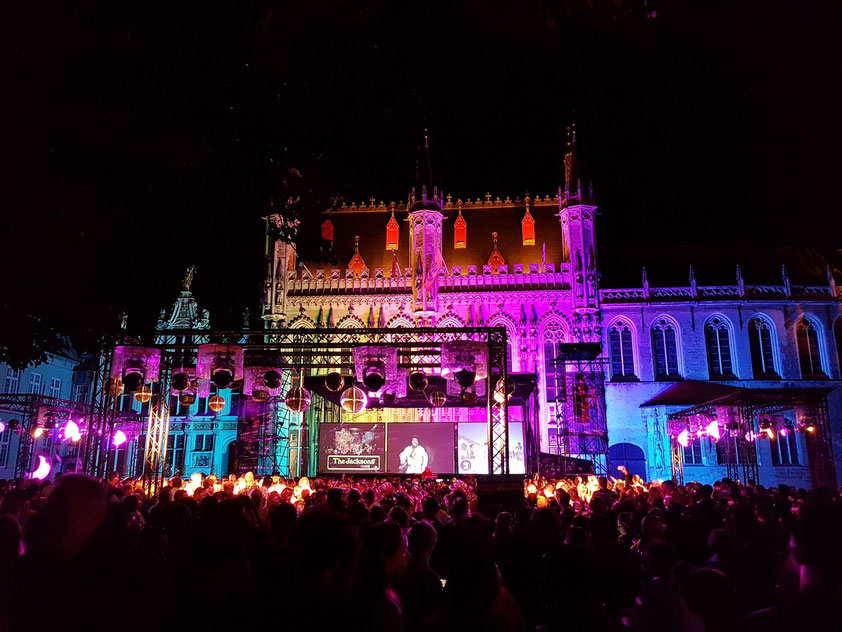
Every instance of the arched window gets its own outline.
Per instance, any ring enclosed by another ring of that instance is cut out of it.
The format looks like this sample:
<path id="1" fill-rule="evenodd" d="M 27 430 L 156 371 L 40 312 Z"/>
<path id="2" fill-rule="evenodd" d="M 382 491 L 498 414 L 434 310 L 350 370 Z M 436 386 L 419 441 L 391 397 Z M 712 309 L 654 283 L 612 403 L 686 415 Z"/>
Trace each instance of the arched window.
<path id="1" fill-rule="evenodd" d="M 656 380 L 670 380 L 680 378 L 678 363 L 677 338 L 675 326 L 669 321 L 665 319 L 660 319 L 652 326 L 652 345 Z"/>
<path id="2" fill-rule="evenodd" d="M 818 327 L 811 321 L 803 318 L 798 321 L 796 328 L 796 335 L 799 358 L 801 368 L 802 378 L 807 379 L 823 378 L 827 377 L 823 370 L 821 359 L 820 342 Z"/>
<path id="3" fill-rule="evenodd" d="M 834 327 L 834 333 L 838 363 L 838 368 L 841 374 L 842 372 L 842 316 L 835 321 Z"/>
<path id="4" fill-rule="evenodd" d="M 613 324 L 609 331 L 609 345 L 611 368 L 611 376 L 613 380 L 619 380 L 631 378 L 635 378 L 634 353 L 632 331 L 630 325 L 625 321 L 620 320 Z"/>
<path id="5" fill-rule="evenodd" d="M 564 368 L 559 361 L 560 350 L 559 343 L 564 341 L 564 333 L 560 324 L 550 323 L 545 328 L 542 335 L 544 360 L 544 375 L 546 400 L 551 410 L 551 416 L 550 423 L 554 423 L 554 403 L 566 401 L 566 386 Z"/>
<path id="6" fill-rule="evenodd" d="M 724 319 L 717 317 L 709 319 L 705 326 L 705 332 L 710 379 L 730 379 L 734 378 L 728 325 Z"/>
<path id="7" fill-rule="evenodd" d="M 762 318 L 752 318 L 748 324 L 749 341 L 753 375 L 754 379 L 774 379 L 780 377 L 775 368 L 773 345 L 773 334 L 772 325 Z"/>

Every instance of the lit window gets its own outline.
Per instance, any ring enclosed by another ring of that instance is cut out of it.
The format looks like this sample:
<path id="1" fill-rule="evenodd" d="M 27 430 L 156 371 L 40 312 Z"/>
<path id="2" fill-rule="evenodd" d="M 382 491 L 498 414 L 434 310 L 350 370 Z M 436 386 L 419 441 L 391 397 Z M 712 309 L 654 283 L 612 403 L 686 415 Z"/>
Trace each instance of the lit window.
<path id="1" fill-rule="evenodd" d="M 39 373 L 30 373 L 29 380 L 29 394 L 41 394 L 42 386 L 42 375 Z"/>
<path id="2" fill-rule="evenodd" d="M 680 378 L 678 366 L 677 345 L 676 331 L 673 325 L 665 319 L 661 319 L 652 326 L 653 351 L 655 374 L 656 379 L 665 380 Z"/>
<path id="3" fill-rule="evenodd" d="M 386 250 L 397 250 L 399 243 L 399 226 L 394 215 L 394 210 L 386 228 Z"/>
<path id="4" fill-rule="evenodd" d="M 623 321 L 619 321 L 611 327 L 609 334 L 609 345 L 611 365 L 611 371 L 612 379 L 635 378 L 633 345 L 632 332 L 629 324 Z"/>
<path id="5" fill-rule="evenodd" d="M 705 331 L 710 378 L 726 379 L 734 377 L 730 345 L 728 325 L 723 319 L 716 317 L 709 320 L 705 326 Z"/>
<path id="6" fill-rule="evenodd" d="M 466 248 L 467 232 L 467 225 L 461 213 L 461 209 L 460 207 L 459 212 L 454 224 L 454 249 L 462 249 Z"/>
<path id="7" fill-rule="evenodd" d="M 535 245 L 535 222 L 527 205 L 526 212 L 521 222 L 522 234 L 522 242 L 524 246 L 530 246 Z"/>
<path id="8" fill-rule="evenodd" d="M 753 375 L 754 379 L 762 379 L 777 378 L 778 374 L 775 369 L 773 347 L 772 328 L 768 322 L 760 318 L 754 318 L 749 321 L 748 328 L 750 349 Z"/>
<path id="9" fill-rule="evenodd" d="M 11 368 L 7 368 L 7 371 L 5 381 L 5 393 L 17 393 L 19 388 L 19 382 L 21 374 L 21 370 L 15 370 Z"/>
<path id="10" fill-rule="evenodd" d="M 802 318 L 798 323 L 796 327 L 796 334 L 799 357 L 802 375 L 802 379 L 821 378 L 827 377 L 822 368 L 818 328 L 813 322 Z"/>
<path id="11" fill-rule="evenodd" d="M 62 381 L 58 378 L 50 378 L 50 384 L 48 392 L 48 396 L 54 398 L 60 398 L 61 392 L 61 385 Z"/>
<path id="12" fill-rule="evenodd" d="M 695 440 L 686 447 L 683 448 L 684 454 L 684 463 L 688 465 L 703 465 L 702 456 L 702 443 L 700 437 Z"/>

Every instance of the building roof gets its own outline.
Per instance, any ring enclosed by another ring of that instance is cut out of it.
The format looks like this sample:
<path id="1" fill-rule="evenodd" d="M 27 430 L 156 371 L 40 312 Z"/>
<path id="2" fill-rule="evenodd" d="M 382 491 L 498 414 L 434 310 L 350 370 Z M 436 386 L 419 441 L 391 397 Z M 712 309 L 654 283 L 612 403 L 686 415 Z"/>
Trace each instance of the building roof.
<path id="1" fill-rule="evenodd" d="M 487 195 L 485 200 L 463 202 L 459 200 L 445 204 L 442 235 L 443 247 L 442 254 L 448 267 L 462 266 L 464 275 L 468 266 L 476 265 L 479 270 L 486 264 L 493 250 L 492 232 L 498 232 L 498 249 L 508 266 L 541 264 L 543 244 L 546 243 L 546 262 L 561 263 L 561 231 L 558 216 L 558 200 L 554 197 L 496 200 Z M 371 272 L 381 267 L 387 275 L 392 265 L 392 252 L 386 249 L 386 228 L 392 213 L 392 207 L 371 204 L 367 206 L 352 206 L 323 214 L 334 226 L 333 251 L 336 263 L 305 259 L 304 263 L 312 270 L 330 268 L 346 269 L 355 252 L 355 237 L 359 236 L 359 252 Z M 408 212 L 406 205 L 395 205 L 394 210 L 400 229 L 397 259 L 402 269 L 410 268 L 409 244 L 407 218 Z M 529 199 L 530 212 L 535 222 L 535 245 L 524 246 L 522 240 L 521 223 L 526 212 L 526 199 Z M 460 209 L 467 226 L 467 242 L 465 248 L 454 248 L 454 224 Z"/>

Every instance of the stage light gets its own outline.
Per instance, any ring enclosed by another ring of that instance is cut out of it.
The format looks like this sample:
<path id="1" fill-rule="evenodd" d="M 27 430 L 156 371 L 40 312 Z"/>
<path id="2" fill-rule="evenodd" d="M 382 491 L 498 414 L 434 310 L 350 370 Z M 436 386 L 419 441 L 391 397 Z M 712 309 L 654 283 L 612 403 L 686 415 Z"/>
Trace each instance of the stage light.
<path id="1" fill-rule="evenodd" d="M 363 384 L 365 385 L 369 392 L 377 392 L 381 390 L 385 384 L 386 380 L 386 370 L 385 363 L 381 361 L 374 361 L 364 369 Z"/>
<path id="2" fill-rule="evenodd" d="M 310 406 L 311 396 L 308 390 L 302 387 L 292 387 L 287 393 L 285 399 L 286 406 L 290 411 L 298 413 L 304 412 Z"/>
<path id="3" fill-rule="evenodd" d="M 780 436 L 785 437 L 786 437 L 790 434 L 791 430 L 789 426 L 785 424 L 779 431 Z"/>
<path id="4" fill-rule="evenodd" d="M 685 428 L 679 434 L 676 439 L 681 446 L 685 448 L 689 446 L 689 434 L 690 436 L 689 430 Z"/>
<path id="5" fill-rule="evenodd" d="M 171 385 L 172 389 L 176 391 L 183 391 L 190 387 L 190 379 L 187 373 L 183 372 L 179 372 L 174 374 L 172 378 Z"/>
<path id="6" fill-rule="evenodd" d="M 426 374 L 421 371 L 414 371 L 409 376 L 408 385 L 411 390 L 419 392 L 423 391 L 429 386 L 429 380 Z"/>
<path id="7" fill-rule="evenodd" d="M 213 395 L 208 401 L 208 407 L 215 413 L 220 411 L 225 408 L 226 403 L 225 399 L 219 395 Z"/>
<path id="8" fill-rule="evenodd" d="M 45 420 L 43 425 L 45 430 L 51 430 L 56 427 L 56 422 L 52 416 L 48 416 Z"/>
<path id="9" fill-rule="evenodd" d="M 221 367 L 214 370 L 211 377 L 211 380 L 218 389 L 224 389 L 229 387 L 233 381 L 233 373 L 229 368 Z"/>
<path id="10" fill-rule="evenodd" d="M 189 406 L 196 402 L 196 395 L 192 393 L 182 393 L 179 397 L 179 403 L 185 406 Z"/>
<path id="11" fill-rule="evenodd" d="M 329 373 L 325 377 L 325 385 L 326 389 L 332 392 L 338 392 L 344 388 L 344 382 L 345 384 L 344 376 L 338 372 L 334 371 Z"/>
<path id="12" fill-rule="evenodd" d="M 494 398 L 495 402 L 500 403 L 511 398 L 515 390 L 515 383 L 510 379 L 506 380 L 505 384 L 502 376 L 497 382 L 494 393 Z"/>
<path id="13" fill-rule="evenodd" d="M 42 427 L 36 427 L 33 431 L 33 435 L 34 439 L 39 439 L 44 433 L 44 428 Z"/>
<path id="14" fill-rule="evenodd" d="M 467 388 L 473 385 L 476 379 L 476 372 L 465 369 L 461 369 L 455 373 L 455 377 L 458 384 L 463 388 Z"/>
<path id="15" fill-rule="evenodd" d="M 1 433 L 6 430 L 6 426 L 2 420 L 0 420 L 0 433 Z"/>
<path id="16" fill-rule="evenodd" d="M 142 404 L 149 402 L 152 398 L 152 389 L 148 385 L 144 385 L 138 388 L 134 394 L 135 399 Z"/>
<path id="17" fill-rule="evenodd" d="M 116 448 L 122 445 L 127 442 L 127 437 L 123 431 L 118 429 L 114 433 L 112 443 Z"/>
<path id="18" fill-rule="evenodd" d="M 436 407 L 441 407 L 445 405 L 446 401 L 446 397 L 445 393 L 439 390 L 435 390 L 429 394 L 428 399 L 431 404 Z"/>
<path id="19" fill-rule="evenodd" d="M 477 404 L 477 395 L 475 391 L 471 389 L 464 389 L 460 394 L 460 398 L 463 403 L 472 404 Z"/>
<path id="20" fill-rule="evenodd" d="M 11 430 L 19 434 L 21 433 L 20 428 L 20 421 L 16 419 L 11 419 L 8 423 L 7 427 Z"/>
<path id="21" fill-rule="evenodd" d="M 276 370 L 271 370 L 264 373 L 263 379 L 263 383 L 267 388 L 272 390 L 276 389 L 280 387 L 282 382 L 282 377 L 280 372 Z"/>
<path id="22" fill-rule="evenodd" d="M 345 411 L 352 414 L 357 414 L 363 411 L 367 405 L 367 396 L 363 390 L 356 386 L 352 386 L 343 392 L 340 399 L 340 404 Z"/>
<path id="23" fill-rule="evenodd" d="M 51 469 L 49 462 L 44 456 L 38 455 L 39 464 L 33 472 L 28 475 L 29 477 L 34 479 L 41 480 L 45 479 L 50 473 Z"/>
<path id="24" fill-rule="evenodd" d="M 124 392 L 124 384 L 120 378 L 115 378 L 110 380 L 109 387 L 109 393 L 112 397 L 116 397 L 120 395 Z"/>
<path id="25" fill-rule="evenodd" d="M 255 402 L 263 402 L 267 399 L 268 393 L 266 390 L 256 389 L 253 392 L 252 397 Z"/>
<path id="26" fill-rule="evenodd" d="M 79 427 L 77 423 L 69 419 L 67 423 L 63 429 L 63 434 L 65 439 L 70 439 L 71 441 L 76 442 L 81 439 L 81 435 Z"/>
<path id="27" fill-rule="evenodd" d="M 141 369 L 136 367 L 128 367 L 122 379 L 125 392 L 134 392 L 144 383 L 144 377 Z"/>
<path id="28" fill-rule="evenodd" d="M 721 435 L 718 423 L 715 419 L 705 428 L 705 433 L 710 437 L 717 441 L 719 440 Z"/>

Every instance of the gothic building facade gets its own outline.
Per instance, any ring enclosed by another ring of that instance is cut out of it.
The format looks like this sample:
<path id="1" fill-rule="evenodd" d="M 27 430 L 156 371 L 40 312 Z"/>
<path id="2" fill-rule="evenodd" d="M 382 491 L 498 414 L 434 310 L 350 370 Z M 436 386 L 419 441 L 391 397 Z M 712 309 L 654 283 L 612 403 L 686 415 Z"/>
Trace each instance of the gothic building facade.
<path id="1" fill-rule="evenodd" d="M 559 452 L 558 371 L 559 345 L 570 342 L 600 342 L 604 361 L 604 403 L 611 465 L 624 464 L 647 479 L 670 478 L 677 456 L 667 432 L 669 414 L 715 399 L 715 386 L 728 387 L 734 392 L 778 393 L 784 401 L 786 392 L 826 392 L 835 456 L 842 457 L 842 391 L 839 387 L 842 346 L 842 292 L 828 267 L 824 283 L 801 285 L 790 282 L 785 267 L 778 284 L 753 285 L 744 280 L 738 266 L 731 285 L 697 285 L 691 268 L 686 286 L 650 287 L 645 270 L 639 287 L 603 287 L 596 234 L 597 205 L 591 185 L 581 174 L 574 130 L 564 162 L 564 184 L 557 195 L 458 200 L 435 187 L 427 147 L 417 183 L 405 205 L 372 201 L 325 212 L 321 221 L 321 259 L 339 263 L 332 265 L 299 259 L 295 243 L 276 242 L 268 260 L 263 317 L 267 328 L 348 327 L 502 326 L 508 333 L 509 372 L 536 374 L 538 386 L 537 440 L 541 453 Z M 810 485 L 809 451 L 798 406 L 770 413 L 772 427 L 784 431 L 750 436 L 761 483 Z M 688 479 L 712 481 L 726 475 L 725 443 L 702 435 L 681 446 L 680 459 Z"/>

